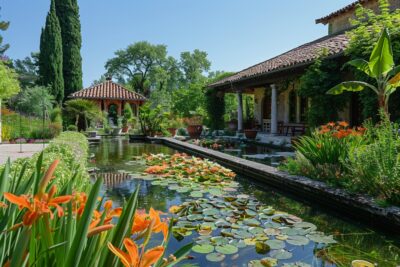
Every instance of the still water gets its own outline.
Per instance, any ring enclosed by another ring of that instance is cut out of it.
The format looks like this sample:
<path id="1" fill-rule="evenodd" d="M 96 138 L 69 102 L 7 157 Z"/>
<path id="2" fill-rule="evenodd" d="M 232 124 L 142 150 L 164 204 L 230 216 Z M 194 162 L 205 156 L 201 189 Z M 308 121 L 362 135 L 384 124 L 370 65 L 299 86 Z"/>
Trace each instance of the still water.
<path id="1" fill-rule="evenodd" d="M 276 209 L 299 217 L 305 221 L 316 225 L 318 229 L 328 235 L 333 235 L 338 244 L 333 245 L 325 249 L 315 243 L 311 242 L 304 246 L 290 246 L 286 248 L 294 255 L 288 260 L 279 260 L 278 266 L 288 263 L 299 262 L 307 263 L 311 266 L 349 266 L 349 262 L 354 259 L 365 259 L 378 263 L 378 266 L 388 267 L 400 265 L 400 237 L 376 232 L 359 222 L 343 218 L 336 214 L 326 210 L 313 203 L 306 203 L 295 197 L 288 195 L 266 186 L 253 182 L 251 178 L 239 175 L 235 179 L 239 183 L 238 194 L 248 194 L 264 205 L 272 206 Z M 163 145 L 144 143 L 130 143 L 127 139 L 121 138 L 109 139 L 103 138 L 99 144 L 91 145 L 90 149 L 93 157 L 90 163 L 91 167 L 96 167 L 98 173 L 104 180 L 102 194 L 108 198 L 113 200 L 116 205 L 120 204 L 134 192 L 138 185 L 140 186 L 139 201 L 139 208 L 147 210 L 151 207 L 166 213 L 170 206 L 180 204 L 190 198 L 186 193 L 178 193 L 160 185 L 152 185 L 150 180 L 135 179 L 135 174 L 144 170 L 135 165 L 130 164 L 134 156 L 139 156 L 145 153 L 159 153 L 170 154 L 178 152 Z M 191 253 L 194 259 L 184 261 L 178 266 L 247 266 L 249 261 L 269 257 L 268 253 L 264 255 L 257 254 L 254 246 L 247 246 L 234 255 L 228 255 L 223 262 L 214 263 L 206 260 L 205 254 Z M 179 241 L 172 237 L 169 248 L 168 254 L 172 253 L 185 244 L 190 243 L 197 234 L 193 234 Z"/>

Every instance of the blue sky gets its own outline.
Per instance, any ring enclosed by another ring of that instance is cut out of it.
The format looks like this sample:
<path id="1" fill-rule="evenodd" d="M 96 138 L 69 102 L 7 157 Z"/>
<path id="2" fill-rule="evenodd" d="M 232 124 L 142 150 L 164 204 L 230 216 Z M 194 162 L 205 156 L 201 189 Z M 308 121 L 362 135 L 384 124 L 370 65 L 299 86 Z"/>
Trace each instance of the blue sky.
<path id="1" fill-rule="evenodd" d="M 79 0 L 83 43 L 82 49 L 84 85 L 87 86 L 105 72 L 104 67 L 106 60 L 112 57 L 115 51 L 137 41 L 146 40 L 155 44 L 164 44 L 168 46 L 169 55 L 179 57 L 180 52 L 199 49 L 207 52 L 212 63 L 212 70 L 237 71 L 282 53 L 304 43 L 326 35 L 328 27 L 315 24 L 315 19 L 326 15 L 354 1 L 351 0 L 292 0 L 286 1 L 256 0 L 98 0 Z M 39 48 L 40 29 L 44 24 L 50 1 L 46 0 L 1 0 L 0 4 L 1 8 L 1 18 L 11 22 L 9 30 L 3 34 L 4 41 L 12 46 L 7 52 L 8 56 L 14 59 L 23 58 Z"/>

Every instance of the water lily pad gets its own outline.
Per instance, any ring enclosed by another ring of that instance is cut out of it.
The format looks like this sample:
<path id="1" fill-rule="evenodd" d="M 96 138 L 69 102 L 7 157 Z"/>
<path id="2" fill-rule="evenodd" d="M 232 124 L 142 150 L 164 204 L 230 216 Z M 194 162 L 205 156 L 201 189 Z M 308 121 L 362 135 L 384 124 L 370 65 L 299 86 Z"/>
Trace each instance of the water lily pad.
<path id="1" fill-rule="evenodd" d="M 220 253 L 224 254 L 228 254 L 228 255 L 237 253 L 238 252 L 238 248 L 237 247 L 232 245 L 226 244 L 227 245 L 217 246 L 216 245 L 215 250 Z"/>
<path id="2" fill-rule="evenodd" d="M 203 197 L 203 193 L 200 191 L 192 191 L 190 194 L 190 196 L 195 198 L 199 198 Z"/>
<path id="3" fill-rule="evenodd" d="M 214 251 L 214 246 L 207 244 L 200 244 L 193 246 L 192 249 L 194 252 L 202 254 L 206 254 L 210 253 Z"/>
<path id="4" fill-rule="evenodd" d="M 213 189 L 209 189 L 208 192 L 212 195 L 217 196 L 221 196 L 225 193 L 220 189 L 212 188 Z"/>
<path id="5" fill-rule="evenodd" d="M 302 222 L 298 223 L 295 223 L 293 226 L 293 227 L 307 230 L 309 232 L 315 231 L 317 228 L 318 227 L 313 224 L 308 222 Z"/>
<path id="6" fill-rule="evenodd" d="M 226 254 L 218 253 L 214 253 L 216 252 L 212 253 L 206 255 L 206 259 L 211 262 L 220 262 L 224 260 L 226 256 L 224 255 Z"/>
<path id="7" fill-rule="evenodd" d="M 283 266 L 281 267 L 310 267 L 312 266 L 308 264 L 303 262 L 295 262 L 293 263 L 287 263 L 283 264 Z"/>
<path id="8" fill-rule="evenodd" d="M 270 253 L 270 256 L 275 259 L 280 260 L 290 259 L 293 255 L 292 253 L 286 250 L 282 249 L 278 250 L 275 250 Z"/>
<path id="9" fill-rule="evenodd" d="M 203 215 L 199 214 L 191 214 L 187 216 L 187 219 L 190 221 L 198 221 L 203 219 Z"/>
<path id="10" fill-rule="evenodd" d="M 219 214 L 219 210 L 211 208 L 206 208 L 208 209 L 204 209 L 203 212 L 204 215 L 211 216 Z"/>
<path id="11" fill-rule="evenodd" d="M 307 237 L 301 236 L 289 236 L 286 242 L 292 245 L 300 246 L 305 245 L 307 245 L 309 243 L 309 239 Z"/>
<path id="12" fill-rule="evenodd" d="M 281 231 L 279 229 L 273 228 L 267 228 L 263 230 L 265 231 L 264 232 L 265 234 L 273 236 L 280 235 Z"/>
<path id="13" fill-rule="evenodd" d="M 212 244 L 217 245 L 225 245 L 229 243 L 229 240 L 221 236 L 214 236 L 216 237 L 211 237 L 211 239 L 210 239 L 212 243 Z"/>
<path id="14" fill-rule="evenodd" d="M 312 241 L 318 243 L 328 244 L 332 244 L 337 243 L 333 238 L 333 236 L 327 236 L 321 233 L 314 233 L 306 236 Z"/>
<path id="15" fill-rule="evenodd" d="M 176 190 L 178 193 L 186 193 L 190 191 L 190 188 L 186 187 L 181 187 Z"/>
<path id="16" fill-rule="evenodd" d="M 263 228 L 259 227 L 249 227 L 248 232 L 252 233 L 253 234 L 258 234 L 263 233 Z"/>
<path id="17" fill-rule="evenodd" d="M 269 245 L 263 242 L 256 242 L 255 247 L 257 253 L 260 254 L 264 254 L 268 253 L 271 249 Z"/>
<path id="18" fill-rule="evenodd" d="M 243 219 L 243 223 L 246 225 L 251 226 L 259 226 L 261 224 L 258 220 L 254 219 L 246 219 L 244 221 Z"/>
<path id="19" fill-rule="evenodd" d="M 249 262 L 248 267 L 273 267 L 277 265 L 277 259 L 272 258 L 268 257 L 260 260 L 253 260 Z"/>
<path id="20" fill-rule="evenodd" d="M 267 244 L 269 245 L 271 249 L 283 249 L 285 247 L 285 243 L 283 241 L 279 240 L 267 240 L 266 243 Z"/>

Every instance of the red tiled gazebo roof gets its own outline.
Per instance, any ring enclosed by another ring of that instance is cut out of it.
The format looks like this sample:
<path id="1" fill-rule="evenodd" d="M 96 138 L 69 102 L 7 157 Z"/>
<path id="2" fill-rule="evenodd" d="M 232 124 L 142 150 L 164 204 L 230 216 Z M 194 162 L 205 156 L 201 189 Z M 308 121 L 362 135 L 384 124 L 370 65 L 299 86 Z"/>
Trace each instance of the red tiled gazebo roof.
<path id="1" fill-rule="evenodd" d="M 322 50 L 326 50 L 328 56 L 334 57 L 342 55 L 349 41 L 347 36 L 343 33 L 341 34 L 333 35 L 329 35 L 306 44 L 300 46 L 280 55 L 250 67 L 216 82 L 208 85 L 209 88 L 213 88 L 237 82 L 282 71 L 286 71 L 306 64 L 310 64 L 316 60 L 321 54 Z"/>
<path id="2" fill-rule="evenodd" d="M 141 102 L 146 101 L 146 98 L 142 95 L 138 93 L 130 91 L 122 86 L 110 80 L 106 80 L 106 81 L 100 84 L 96 85 L 90 87 L 76 92 L 70 95 L 70 98 L 93 99 L 123 100 L 126 101 L 139 101 Z"/>

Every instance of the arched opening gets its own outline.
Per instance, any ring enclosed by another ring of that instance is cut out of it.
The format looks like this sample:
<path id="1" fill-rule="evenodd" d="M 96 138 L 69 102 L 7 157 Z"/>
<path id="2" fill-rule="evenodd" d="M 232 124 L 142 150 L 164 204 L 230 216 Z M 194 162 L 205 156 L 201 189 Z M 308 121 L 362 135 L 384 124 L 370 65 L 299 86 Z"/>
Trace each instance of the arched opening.
<path id="1" fill-rule="evenodd" d="M 111 124 L 115 126 L 118 124 L 118 106 L 115 104 L 110 104 L 108 107 L 108 117 L 110 124 Z"/>

